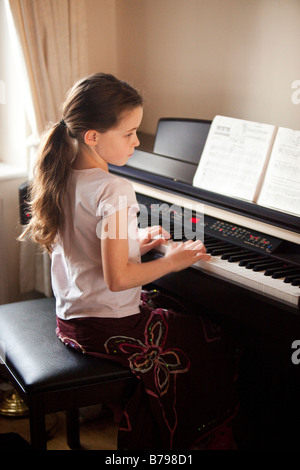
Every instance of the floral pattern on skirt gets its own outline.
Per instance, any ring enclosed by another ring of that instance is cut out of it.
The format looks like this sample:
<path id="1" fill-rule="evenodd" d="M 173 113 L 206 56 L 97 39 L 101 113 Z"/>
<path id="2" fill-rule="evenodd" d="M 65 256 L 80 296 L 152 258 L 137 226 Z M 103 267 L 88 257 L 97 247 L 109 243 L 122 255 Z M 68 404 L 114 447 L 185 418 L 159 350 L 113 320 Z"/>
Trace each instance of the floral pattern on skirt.
<path id="1" fill-rule="evenodd" d="M 58 319 L 57 335 L 65 344 L 85 353 L 114 360 L 129 368 L 139 379 L 136 389 L 125 405 L 119 427 L 118 448 L 126 450 L 161 450 L 188 449 L 220 426 L 231 420 L 235 413 L 238 403 L 235 387 L 237 357 L 235 345 L 218 326 L 203 316 L 187 315 L 175 311 L 173 299 L 169 302 L 168 296 L 143 292 L 141 297 L 140 314 L 119 319 L 83 318 L 65 321 Z"/>
<path id="2" fill-rule="evenodd" d="M 182 350 L 178 348 L 164 348 L 168 332 L 168 311 L 164 309 L 157 309 L 152 311 L 144 332 L 145 340 L 145 344 L 134 338 L 119 336 L 113 336 L 106 341 L 105 346 L 108 354 L 125 354 L 128 358 L 130 369 L 137 375 L 143 374 L 152 371 L 155 388 L 146 390 L 147 393 L 157 398 L 163 408 L 162 397 L 167 393 L 173 407 L 169 407 L 169 413 L 164 412 L 163 415 L 167 426 L 170 432 L 170 446 L 172 449 L 172 438 L 177 425 L 176 398 L 176 375 L 188 372 L 190 365 L 190 360 Z M 132 427 L 127 422 L 127 430 Z"/>

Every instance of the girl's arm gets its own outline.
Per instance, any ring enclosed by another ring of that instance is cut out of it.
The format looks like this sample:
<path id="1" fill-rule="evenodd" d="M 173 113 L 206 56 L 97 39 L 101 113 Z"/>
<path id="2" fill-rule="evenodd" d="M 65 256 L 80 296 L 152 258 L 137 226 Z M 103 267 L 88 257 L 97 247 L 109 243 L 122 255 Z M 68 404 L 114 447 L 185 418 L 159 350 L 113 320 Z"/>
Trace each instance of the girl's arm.
<path id="1" fill-rule="evenodd" d="M 104 278 L 111 291 L 119 291 L 147 284 L 171 272 L 179 271 L 188 267 L 200 260 L 207 260 L 211 257 L 205 254 L 205 248 L 201 241 L 189 241 L 182 243 L 171 243 L 168 247 L 165 256 L 158 259 L 143 263 L 132 263 L 128 261 L 128 240 L 124 235 L 125 231 L 123 225 L 121 226 L 120 221 L 127 220 L 127 208 L 106 218 L 101 237 L 101 248 Z M 114 237 L 109 237 L 106 232 L 108 225 Z M 119 234 L 123 234 L 123 237 Z"/>

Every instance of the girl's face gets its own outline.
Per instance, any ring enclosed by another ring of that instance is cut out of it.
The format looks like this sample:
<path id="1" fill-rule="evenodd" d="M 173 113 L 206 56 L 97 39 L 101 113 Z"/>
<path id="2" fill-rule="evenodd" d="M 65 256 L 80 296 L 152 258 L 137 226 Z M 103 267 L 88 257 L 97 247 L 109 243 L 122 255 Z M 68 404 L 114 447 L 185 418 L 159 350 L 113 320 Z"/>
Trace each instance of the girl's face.
<path id="1" fill-rule="evenodd" d="M 104 133 L 97 133 L 97 141 L 94 149 L 98 155 L 104 162 L 119 166 L 125 165 L 133 153 L 135 148 L 140 144 L 137 135 L 137 131 L 140 125 L 142 119 L 143 113 L 142 107 L 137 107 L 125 112 L 118 125 Z"/>

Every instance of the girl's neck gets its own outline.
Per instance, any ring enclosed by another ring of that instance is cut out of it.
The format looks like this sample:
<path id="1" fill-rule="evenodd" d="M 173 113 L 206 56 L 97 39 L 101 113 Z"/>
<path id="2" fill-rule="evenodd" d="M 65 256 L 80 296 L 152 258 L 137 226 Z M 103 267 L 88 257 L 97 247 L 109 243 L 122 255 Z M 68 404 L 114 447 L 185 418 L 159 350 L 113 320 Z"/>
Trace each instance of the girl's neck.
<path id="1" fill-rule="evenodd" d="M 76 170 L 82 170 L 86 169 L 99 168 L 107 172 L 108 172 L 108 166 L 106 162 L 102 159 L 95 153 L 91 151 L 89 150 L 91 149 L 80 148 L 78 153 L 72 164 L 72 168 Z"/>

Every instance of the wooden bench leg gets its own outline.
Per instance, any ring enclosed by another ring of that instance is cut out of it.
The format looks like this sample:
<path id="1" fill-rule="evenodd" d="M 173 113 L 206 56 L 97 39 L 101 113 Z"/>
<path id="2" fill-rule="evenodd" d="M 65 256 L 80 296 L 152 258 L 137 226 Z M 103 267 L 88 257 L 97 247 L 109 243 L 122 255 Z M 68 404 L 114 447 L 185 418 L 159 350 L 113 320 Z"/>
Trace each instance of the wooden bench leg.
<path id="1" fill-rule="evenodd" d="M 67 410 L 66 413 L 66 422 L 67 438 L 67 442 L 70 448 L 74 450 L 80 448 L 80 439 L 79 418 L 79 412 L 78 408 L 73 410 Z"/>
<path id="2" fill-rule="evenodd" d="M 47 450 L 47 439 L 46 432 L 45 415 L 44 411 L 41 406 L 37 403 L 33 403 L 29 408 L 30 433 L 31 439 L 31 446 L 32 450 Z"/>

